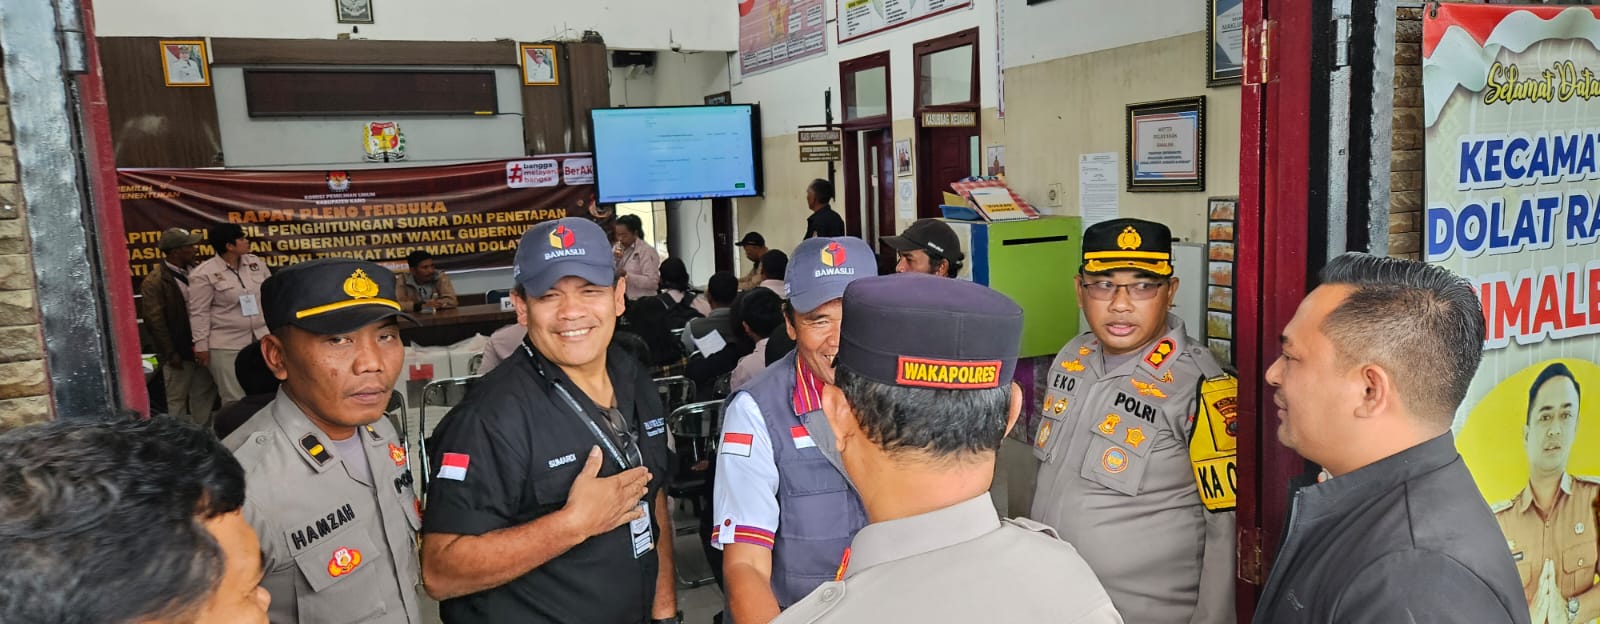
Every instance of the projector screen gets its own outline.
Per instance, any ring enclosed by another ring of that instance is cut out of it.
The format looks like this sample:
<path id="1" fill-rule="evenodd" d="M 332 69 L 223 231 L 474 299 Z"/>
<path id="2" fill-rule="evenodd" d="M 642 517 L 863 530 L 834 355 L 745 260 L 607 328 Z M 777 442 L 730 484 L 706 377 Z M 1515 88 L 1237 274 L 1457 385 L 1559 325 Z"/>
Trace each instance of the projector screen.
<path id="1" fill-rule="evenodd" d="M 759 109 L 755 104 L 732 105 L 595 109 L 591 113 L 599 203 L 608 203 L 758 196 L 762 191 Z"/>

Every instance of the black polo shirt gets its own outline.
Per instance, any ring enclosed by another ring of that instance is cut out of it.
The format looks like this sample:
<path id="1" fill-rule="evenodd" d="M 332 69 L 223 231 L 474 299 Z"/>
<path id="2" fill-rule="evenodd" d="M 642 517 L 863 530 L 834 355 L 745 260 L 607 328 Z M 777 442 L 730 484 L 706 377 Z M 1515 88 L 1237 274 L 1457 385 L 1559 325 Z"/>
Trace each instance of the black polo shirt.
<path id="1" fill-rule="evenodd" d="M 845 224 L 841 216 L 829 206 L 825 206 L 807 216 L 807 233 L 805 238 L 820 237 L 839 237 L 845 235 Z"/>
<path id="2" fill-rule="evenodd" d="M 591 431 L 538 373 L 526 348 L 520 350 L 485 376 L 464 400 L 441 421 L 429 446 L 430 465 L 436 474 L 428 487 L 423 533 L 474 535 L 521 525 L 561 509 L 591 447 L 598 444 Z M 440 603 L 440 614 L 446 623 L 481 622 L 635 624 L 649 620 L 654 599 L 659 557 L 655 549 L 635 558 L 628 524 L 607 533 L 590 539 L 505 585 Z M 653 516 L 655 496 L 670 474 L 664 409 L 649 375 L 631 358 L 612 348 L 606 358 L 619 409 L 637 433 L 644 463 L 652 475 L 647 499 L 652 502 L 652 530 L 658 544 L 663 535 Z M 540 358 L 545 373 L 562 384 L 605 432 L 609 430 L 602 413 L 559 367 Z M 448 471 L 461 479 L 441 477 L 446 454 L 467 455 L 466 471 Z M 608 454 L 598 476 L 613 476 L 622 469 Z"/>

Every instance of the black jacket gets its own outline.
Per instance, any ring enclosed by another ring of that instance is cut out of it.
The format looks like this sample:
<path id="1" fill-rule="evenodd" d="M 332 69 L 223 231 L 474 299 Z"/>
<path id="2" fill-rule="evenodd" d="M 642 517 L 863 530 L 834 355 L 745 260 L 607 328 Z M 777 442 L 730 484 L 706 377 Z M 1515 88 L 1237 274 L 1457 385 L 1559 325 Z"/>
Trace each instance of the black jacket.
<path id="1" fill-rule="evenodd" d="M 1295 494 L 1285 539 L 1253 620 L 1257 624 L 1302 623 L 1528 623 L 1529 609 L 1505 538 L 1456 449 L 1453 436 L 1448 433 L 1345 475 L 1304 488 Z"/>
<path id="2" fill-rule="evenodd" d="M 804 238 L 823 237 L 837 237 L 845 235 L 845 225 L 842 217 L 829 206 L 824 206 L 807 217 L 807 232 Z"/>

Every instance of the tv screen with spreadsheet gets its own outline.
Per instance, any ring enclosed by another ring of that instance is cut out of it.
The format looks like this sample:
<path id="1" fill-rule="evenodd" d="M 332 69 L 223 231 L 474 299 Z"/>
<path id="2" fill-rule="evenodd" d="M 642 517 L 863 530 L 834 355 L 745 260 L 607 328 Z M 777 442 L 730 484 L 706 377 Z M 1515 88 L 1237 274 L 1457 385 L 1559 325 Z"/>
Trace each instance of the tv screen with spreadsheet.
<path id="1" fill-rule="evenodd" d="M 591 112 L 598 202 L 610 203 L 760 196 L 762 190 L 761 134 L 758 105 L 749 104 L 732 105 L 595 109 Z"/>

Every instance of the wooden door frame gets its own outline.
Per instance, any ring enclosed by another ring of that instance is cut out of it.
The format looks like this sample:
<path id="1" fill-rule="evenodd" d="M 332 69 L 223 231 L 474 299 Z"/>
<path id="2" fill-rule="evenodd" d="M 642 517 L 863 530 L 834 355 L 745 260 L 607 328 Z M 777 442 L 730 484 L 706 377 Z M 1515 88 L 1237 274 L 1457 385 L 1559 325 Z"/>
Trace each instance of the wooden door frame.
<path id="1" fill-rule="evenodd" d="M 1249 426 L 1239 428 L 1239 472 L 1247 478 L 1240 486 L 1238 514 L 1240 569 L 1237 597 L 1239 622 L 1250 622 L 1260 592 L 1283 539 L 1291 497 L 1290 480 L 1306 472 L 1306 461 L 1276 440 L 1277 420 L 1270 389 L 1263 381 L 1266 369 L 1282 354 L 1278 336 L 1296 310 L 1308 284 L 1308 252 L 1310 241 L 1310 180 L 1312 121 L 1315 112 L 1313 72 L 1283 69 L 1311 67 L 1317 22 L 1310 4 L 1293 0 L 1244 0 L 1246 46 L 1241 101 L 1240 196 L 1235 276 L 1237 301 L 1247 302 L 1236 309 L 1236 363 L 1239 375 L 1240 419 Z"/>
<path id="2" fill-rule="evenodd" d="M 858 153 L 859 143 L 855 136 L 856 132 L 883 129 L 893 136 L 893 87 L 890 51 L 884 51 L 839 62 L 841 103 L 841 144 L 844 175 L 842 192 L 836 187 L 836 201 L 843 200 L 846 234 L 860 237 L 863 229 L 859 214 L 861 205 Z M 879 67 L 884 68 L 885 94 L 885 114 L 862 118 L 849 118 L 849 111 L 855 97 L 854 85 L 848 76 L 860 71 Z"/>
<path id="3" fill-rule="evenodd" d="M 923 192 L 939 188 L 931 185 L 931 172 L 927 168 L 931 160 L 932 150 L 928 138 L 930 129 L 923 127 L 923 112 L 973 112 L 975 122 L 971 129 L 972 135 L 981 137 L 981 96 L 979 42 L 979 29 L 974 27 L 961 31 L 919 42 L 913 45 L 912 65 L 913 79 L 913 109 L 915 144 L 913 148 L 916 160 L 914 166 L 918 193 L 917 218 L 933 218 L 941 215 L 922 209 L 932 199 Z M 936 104 L 926 104 L 922 100 L 925 78 L 920 70 L 920 61 L 924 56 L 969 45 L 972 51 L 971 74 L 969 85 L 970 97 L 967 102 Z"/>

